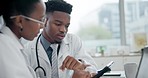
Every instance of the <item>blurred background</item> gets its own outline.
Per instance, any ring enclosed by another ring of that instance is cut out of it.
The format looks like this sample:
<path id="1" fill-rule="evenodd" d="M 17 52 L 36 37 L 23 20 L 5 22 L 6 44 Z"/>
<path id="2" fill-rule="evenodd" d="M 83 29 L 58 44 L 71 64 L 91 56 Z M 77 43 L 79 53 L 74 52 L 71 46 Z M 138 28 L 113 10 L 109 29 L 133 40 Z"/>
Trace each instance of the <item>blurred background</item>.
<path id="1" fill-rule="evenodd" d="M 115 61 L 115 63 L 112 68 L 114 70 L 120 71 L 124 70 L 124 69 L 123 65 L 127 63 L 132 62 L 139 64 L 140 58 L 141 56 L 140 49 L 147 45 L 148 41 L 148 0 L 65 0 L 73 5 L 73 10 L 71 16 L 71 23 L 69 29 L 69 33 L 73 33 L 79 36 L 82 40 L 86 50 L 88 52 L 92 55 L 99 67 L 100 68 L 101 68 L 111 61 Z"/>
<path id="2" fill-rule="evenodd" d="M 148 14 L 148 0 L 100 0 L 65 0 L 73 5 L 73 10 L 71 16 L 71 24 L 69 28 L 69 33 L 73 33 L 79 35 L 83 41 L 85 45 L 85 47 L 89 50 L 95 50 L 97 53 L 99 45 L 104 47 L 105 52 L 107 52 L 108 49 L 116 48 L 120 49 L 119 48 L 123 49 L 124 48 L 130 52 L 137 52 L 147 44 L 147 40 L 148 20 L 147 21 Z"/>
<path id="3" fill-rule="evenodd" d="M 139 64 L 140 59 L 141 55 L 141 49 L 147 45 L 148 41 L 148 0 L 65 0 L 73 5 L 73 10 L 71 16 L 71 23 L 69 27 L 69 31 L 67 32 L 72 33 L 78 35 L 82 40 L 86 51 L 92 56 L 98 65 L 100 69 L 110 62 L 110 61 L 114 61 L 116 63 L 112 66 L 112 70 L 119 71 L 123 71 L 124 69 L 124 64 L 131 62 L 133 62 L 137 64 Z M 25 44 L 27 42 L 23 41 L 21 41 Z"/>

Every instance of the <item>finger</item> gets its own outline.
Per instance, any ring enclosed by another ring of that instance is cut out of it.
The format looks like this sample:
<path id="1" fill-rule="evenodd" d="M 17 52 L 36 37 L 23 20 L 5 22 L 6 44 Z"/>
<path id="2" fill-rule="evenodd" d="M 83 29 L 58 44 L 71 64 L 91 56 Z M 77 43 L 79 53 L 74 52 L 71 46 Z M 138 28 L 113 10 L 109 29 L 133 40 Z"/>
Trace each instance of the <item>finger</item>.
<path id="1" fill-rule="evenodd" d="M 73 60 L 69 66 L 69 69 L 74 70 L 74 68 L 77 63 L 77 61 Z"/>
<path id="2" fill-rule="evenodd" d="M 76 62 L 74 62 L 74 58 L 70 57 L 69 57 L 65 65 L 66 68 L 69 69 L 72 67 L 73 67 L 74 64 L 72 64 Z"/>
<path id="3" fill-rule="evenodd" d="M 88 67 L 92 65 L 86 64 L 85 63 L 85 67 Z"/>
<path id="4" fill-rule="evenodd" d="M 60 68 L 63 72 L 65 69 L 65 67 L 64 69 L 61 65 Z"/>
<path id="5" fill-rule="evenodd" d="M 62 65 L 61 69 L 64 69 L 68 67 L 69 66 L 69 62 L 72 62 L 68 60 L 73 57 L 69 56 L 67 56 L 63 62 Z"/>
<path id="6" fill-rule="evenodd" d="M 69 56 L 67 56 L 64 60 L 61 67 L 59 68 L 62 70 L 66 69 L 65 68 L 66 63 L 68 60 Z"/>
<path id="7" fill-rule="evenodd" d="M 83 65 L 79 62 L 76 62 L 75 66 L 72 68 L 75 70 L 81 70 L 82 66 Z"/>
<path id="8" fill-rule="evenodd" d="M 70 70 L 74 69 L 74 67 L 78 62 L 75 58 L 71 57 L 69 57 L 67 63 L 66 61 L 66 66 L 64 66 L 68 69 L 72 69 Z"/>
<path id="9" fill-rule="evenodd" d="M 85 69 L 90 66 L 92 65 L 87 64 L 83 64 L 83 69 Z"/>

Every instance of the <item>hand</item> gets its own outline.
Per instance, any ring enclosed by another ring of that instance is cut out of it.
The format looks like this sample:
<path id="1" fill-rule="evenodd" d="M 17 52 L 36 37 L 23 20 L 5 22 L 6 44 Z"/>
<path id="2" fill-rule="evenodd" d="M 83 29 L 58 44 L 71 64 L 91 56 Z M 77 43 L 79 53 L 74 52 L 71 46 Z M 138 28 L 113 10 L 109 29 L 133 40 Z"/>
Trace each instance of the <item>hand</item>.
<path id="1" fill-rule="evenodd" d="M 98 74 L 96 73 L 91 73 L 91 78 L 92 78 L 96 75 Z"/>
<path id="2" fill-rule="evenodd" d="M 86 65 L 77 60 L 73 57 L 71 56 L 67 56 L 63 62 L 62 67 L 61 65 L 60 69 L 63 70 L 66 68 L 72 70 L 83 70 L 87 67 L 91 65 Z"/>
<path id="3" fill-rule="evenodd" d="M 72 78 L 91 78 L 91 74 L 87 71 L 81 70 L 75 70 L 72 76 Z"/>

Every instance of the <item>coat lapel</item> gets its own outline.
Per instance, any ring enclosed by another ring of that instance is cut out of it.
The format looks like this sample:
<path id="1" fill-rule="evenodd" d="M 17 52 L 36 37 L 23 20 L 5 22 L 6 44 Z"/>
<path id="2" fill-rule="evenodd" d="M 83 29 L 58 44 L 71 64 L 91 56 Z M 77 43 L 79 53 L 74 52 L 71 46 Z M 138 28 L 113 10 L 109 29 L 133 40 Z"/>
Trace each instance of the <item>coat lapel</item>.
<path id="1" fill-rule="evenodd" d="M 38 54 L 40 58 L 41 58 L 50 64 L 48 57 L 40 41 L 38 43 Z"/>
<path id="2" fill-rule="evenodd" d="M 67 43 L 63 42 L 59 45 L 61 45 L 59 52 L 58 59 L 61 59 L 63 56 L 64 55 L 68 52 L 69 52 L 69 48 L 70 50 L 69 46 L 70 47 L 68 43 L 66 42 Z"/>

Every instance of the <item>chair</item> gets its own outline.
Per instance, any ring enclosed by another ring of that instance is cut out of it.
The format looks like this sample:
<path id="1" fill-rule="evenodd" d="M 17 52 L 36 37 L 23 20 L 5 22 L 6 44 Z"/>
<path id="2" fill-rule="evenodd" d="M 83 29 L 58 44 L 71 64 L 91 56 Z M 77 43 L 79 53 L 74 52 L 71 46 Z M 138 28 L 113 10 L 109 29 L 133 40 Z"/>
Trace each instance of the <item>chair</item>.
<path id="1" fill-rule="evenodd" d="M 125 74 L 126 78 L 135 78 L 137 70 L 137 64 L 135 63 L 128 63 L 124 64 L 124 66 Z"/>

